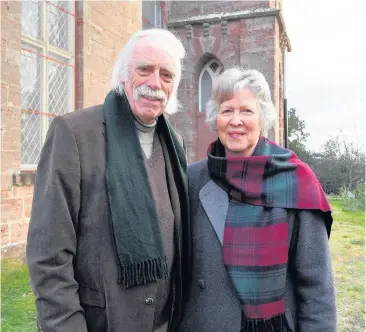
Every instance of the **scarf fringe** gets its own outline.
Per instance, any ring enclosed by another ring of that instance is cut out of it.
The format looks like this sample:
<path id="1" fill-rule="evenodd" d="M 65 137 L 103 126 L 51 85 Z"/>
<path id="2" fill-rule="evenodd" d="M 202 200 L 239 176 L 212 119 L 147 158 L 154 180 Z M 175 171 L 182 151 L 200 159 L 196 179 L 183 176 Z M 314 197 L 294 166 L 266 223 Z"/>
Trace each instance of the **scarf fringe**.
<path id="1" fill-rule="evenodd" d="M 124 266 L 120 266 L 119 271 L 118 282 L 126 289 L 136 285 L 141 285 L 145 284 L 149 282 L 156 281 L 162 279 L 166 279 L 170 278 L 167 264 L 166 257 L 161 257 L 131 264 Z"/>
<path id="2" fill-rule="evenodd" d="M 264 318 L 256 319 L 250 319 L 244 318 L 244 322 L 240 332 L 293 332 L 289 327 L 286 319 L 285 314 L 280 314 L 268 319 L 262 319 Z"/>

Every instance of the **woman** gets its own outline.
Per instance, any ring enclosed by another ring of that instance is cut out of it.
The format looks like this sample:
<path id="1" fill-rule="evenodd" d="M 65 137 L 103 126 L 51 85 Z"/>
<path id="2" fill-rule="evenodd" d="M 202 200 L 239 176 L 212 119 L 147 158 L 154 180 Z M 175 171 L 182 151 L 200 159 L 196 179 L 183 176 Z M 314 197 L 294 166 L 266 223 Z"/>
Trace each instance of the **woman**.
<path id="1" fill-rule="evenodd" d="M 268 85 L 262 74 L 255 70 L 244 70 L 235 68 L 224 71 L 217 79 L 213 87 L 213 98 L 207 105 L 207 121 L 213 129 L 217 130 L 218 138 L 208 149 L 208 159 L 189 165 L 189 188 L 191 212 L 193 257 L 192 262 L 192 281 L 179 332 L 200 332 L 279 331 L 336 332 L 336 310 L 331 261 L 328 243 L 332 222 L 331 211 L 326 197 L 316 177 L 309 167 L 297 158 L 294 153 L 265 138 L 269 129 L 273 126 L 276 117 Z"/>

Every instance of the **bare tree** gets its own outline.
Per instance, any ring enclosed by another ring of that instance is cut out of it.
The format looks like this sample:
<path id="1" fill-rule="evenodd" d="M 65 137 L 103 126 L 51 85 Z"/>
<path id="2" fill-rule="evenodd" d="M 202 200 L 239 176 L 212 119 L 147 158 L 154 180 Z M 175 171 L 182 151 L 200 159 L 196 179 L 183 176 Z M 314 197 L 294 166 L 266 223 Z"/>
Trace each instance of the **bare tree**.
<path id="1" fill-rule="evenodd" d="M 332 187 L 332 191 L 339 191 L 340 188 L 346 186 L 347 190 L 353 191 L 357 185 L 362 182 L 365 182 L 365 154 L 362 146 L 358 145 L 351 141 L 340 131 L 340 133 L 334 137 L 329 138 L 324 144 L 314 167 L 322 182 L 326 183 L 328 187 Z"/>

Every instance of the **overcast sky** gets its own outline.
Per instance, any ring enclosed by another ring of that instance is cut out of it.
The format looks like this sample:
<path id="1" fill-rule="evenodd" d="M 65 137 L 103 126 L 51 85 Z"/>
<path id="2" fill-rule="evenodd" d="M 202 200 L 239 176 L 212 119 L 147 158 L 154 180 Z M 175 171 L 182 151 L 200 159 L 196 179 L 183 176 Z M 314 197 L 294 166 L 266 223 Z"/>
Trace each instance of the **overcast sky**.
<path id="1" fill-rule="evenodd" d="M 306 129 L 311 134 L 306 145 L 313 150 L 319 150 L 320 146 L 331 136 L 336 134 L 340 129 L 351 139 L 365 146 L 366 142 L 366 24 L 366 1 L 362 0 L 333 1 L 329 0 L 283 0 L 283 13 L 293 52 L 287 53 L 286 74 L 286 93 L 288 101 L 288 108 L 292 107 L 296 108 L 298 114 L 306 123 Z"/>

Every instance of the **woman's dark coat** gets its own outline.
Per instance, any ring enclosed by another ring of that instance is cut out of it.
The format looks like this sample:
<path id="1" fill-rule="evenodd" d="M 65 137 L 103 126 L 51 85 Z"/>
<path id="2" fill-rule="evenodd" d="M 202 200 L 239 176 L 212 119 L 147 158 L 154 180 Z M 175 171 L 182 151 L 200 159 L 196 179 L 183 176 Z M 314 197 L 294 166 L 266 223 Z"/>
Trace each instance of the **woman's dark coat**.
<path id="1" fill-rule="evenodd" d="M 188 166 L 188 173 L 191 227 L 192 237 L 193 267 L 192 282 L 179 331 L 184 332 L 239 332 L 241 327 L 241 320 L 242 316 L 239 299 L 233 287 L 223 264 L 222 249 L 222 240 L 226 215 L 229 203 L 227 194 L 208 177 L 207 159 Z M 336 316 L 335 297 L 328 239 L 325 223 L 320 214 L 308 211 L 297 211 L 289 211 L 289 244 L 290 250 L 285 297 L 287 321 L 294 332 L 336 332 Z"/>

